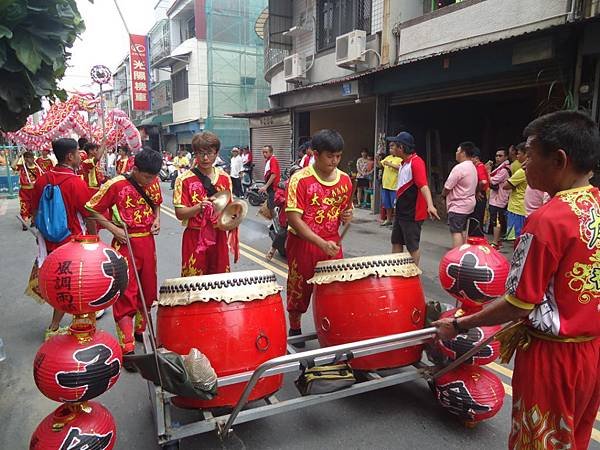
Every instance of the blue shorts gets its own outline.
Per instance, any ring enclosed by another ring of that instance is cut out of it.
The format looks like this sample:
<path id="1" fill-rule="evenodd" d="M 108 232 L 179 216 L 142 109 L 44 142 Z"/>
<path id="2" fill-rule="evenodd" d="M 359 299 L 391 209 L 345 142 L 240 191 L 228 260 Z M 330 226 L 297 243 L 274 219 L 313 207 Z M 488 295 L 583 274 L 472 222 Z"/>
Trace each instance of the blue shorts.
<path id="1" fill-rule="evenodd" d="M 518 238 L 521 234 L 522 229 L 524 225 L 526 217 L 507 211 L 507 231 L 504 240 L 513 241 Z"/>
<path id="2" fill-rule="evenodd" d="M 396 199 L 396 190 L 382 189 L 382 203 L 384 208 L 388 209 L 392 209 L 395 207 Z"/>

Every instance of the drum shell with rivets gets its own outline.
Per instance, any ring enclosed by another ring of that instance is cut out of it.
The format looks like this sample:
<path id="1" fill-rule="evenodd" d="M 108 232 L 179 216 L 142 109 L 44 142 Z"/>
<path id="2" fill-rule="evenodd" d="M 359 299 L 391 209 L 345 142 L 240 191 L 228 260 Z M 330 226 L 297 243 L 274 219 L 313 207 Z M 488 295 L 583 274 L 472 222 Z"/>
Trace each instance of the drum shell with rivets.
<path id="1" fill-rule="evenodd" d="M 317 264 L 315 276 L 308 282 L 314 284 L 313 299 L 313 315 L 320 346 L 330 346 L 421 329 L 424 327 L 425 313 L 425 300 L 419 276 L 421 272 L 407 253 L 324 261 Z M 401 349 L 354 359 L 349 363 L 355 370 L 375 370 L 400 367 L 413 364 L 421 359 L 422 344 Z"/>
<path id="2" fill-rule="evenodd" d="M 160 346 L 185 356 L 192 348 L 196 348 L 208 357 L 219 378 L 254 370 L 262 363 L 272 358 L 285 355 L 287 342 L 284 310 L 279 287 L 272 272 L 263 270 L 180 278 L 165 281 L 160 290 L 157 318 L 157 337 Z M 177 397 L 172 400 L 179 407 L 208 409 L 222 407 L 233 407 L 240 398 L 246 383 L 218 387 L 217 396 L 211 400 L 201 400 Z M 250 401 L 267 397 L 280 389 L 283 379 L 282 375 L 261 378 L 250 395 Z"/>

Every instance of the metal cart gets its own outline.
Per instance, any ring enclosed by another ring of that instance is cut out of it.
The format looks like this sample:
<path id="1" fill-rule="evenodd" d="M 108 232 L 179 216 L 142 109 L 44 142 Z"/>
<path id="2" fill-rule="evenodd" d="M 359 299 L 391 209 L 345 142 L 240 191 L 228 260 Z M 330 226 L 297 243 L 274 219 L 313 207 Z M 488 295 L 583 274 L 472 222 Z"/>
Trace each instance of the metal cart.
<path id="1" fill-rule="evenodd" d="M 288 355 L 274 358 L 263 363 L 255 370 L 218 378 L 218 387 L 247 382 L 245 389 L 238 402 L 230 413 L 214 416 L 209 410 L 201 410 L 202 418 L 194 423 L 178 424 L 172 420 L 172 410 L 175 406 L 170 402 L 173 395 L 156 386 L 151 382 L 147 382 L 154 419 L 158 444 L 164 449 L 178 449 L 181 439 L 209 432 L 216 431 L 220 438 L 226 439 L 235 425 L 298 409 L 395 385 L 422 378 L 431 380 L 431 369 L 435 367 L 417 363 L 388 375 L 383 375 L 377 372 L 360 372 L 362 380 L 349 387 L 335 392 L 297 397 L 280 401 L 275 394 L 263 399 L 261 405 L 254 401 L 252 407 L 244 409 L 251 392 L 260 378 L 281 374 L 300 371 L 302 367 L 301 361 L 312 361 L 317 366 L 390 351 L 425 343 L 431 341 L 436 334 L 435 327 L 420 330 L 369 339 L 341 345 L 299 352 L 295 351 L 293 344 L 317 340 L 316 334 L 307 334 L 288 338 Z M 148 335 L 144 335 L 144 347 L 150 349 Z"/>

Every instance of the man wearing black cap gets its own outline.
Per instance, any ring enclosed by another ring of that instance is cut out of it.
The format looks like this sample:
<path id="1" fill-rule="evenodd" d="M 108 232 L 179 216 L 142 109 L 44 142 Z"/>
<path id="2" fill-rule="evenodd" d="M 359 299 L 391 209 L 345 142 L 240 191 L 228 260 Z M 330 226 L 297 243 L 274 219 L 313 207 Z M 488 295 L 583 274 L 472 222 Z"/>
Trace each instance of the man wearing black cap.
<path id="1" fill-rule="evenodd" d="M 402 252 L 405 245 L 418 266 L 420 255 L 419 247 L 422 224 L 427 217 L 440 219 L 437 211 L 433 204 L 431 193 L 428 183 L 425 161 L 415 153 L 415 145 L 413 136 L 407 132 L 402 132 L 397 135 L 385 138 L 390 144 L 390 150 L 403 159 L 398 175 L 397 194 L 394 220 L 391 240 L 393 253 Z"/>

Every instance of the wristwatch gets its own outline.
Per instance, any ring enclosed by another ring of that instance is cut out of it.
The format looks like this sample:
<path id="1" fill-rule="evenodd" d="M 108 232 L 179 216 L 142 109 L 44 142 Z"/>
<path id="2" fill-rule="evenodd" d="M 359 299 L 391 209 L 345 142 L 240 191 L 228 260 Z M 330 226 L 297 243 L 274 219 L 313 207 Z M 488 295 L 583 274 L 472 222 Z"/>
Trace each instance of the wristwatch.
<path id="1" fill-rule="evenodd" d="M 469 330 L 470 329 L 465 329 L 460 327 L 458 323 L 458 318 L 454 318 L 452 322 L 452 324 L 455 330 L 460 334 L 464 334 L 468 332 Z"/>

